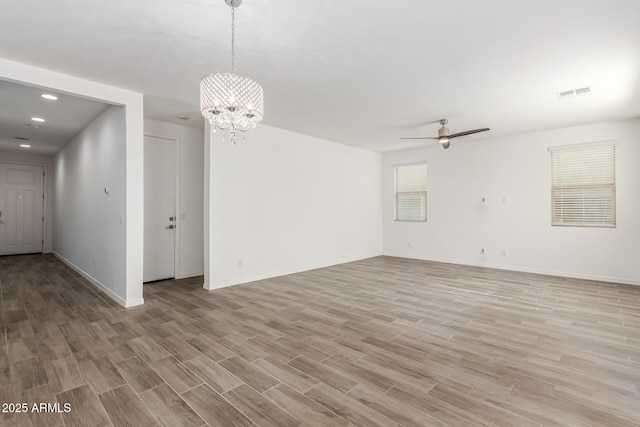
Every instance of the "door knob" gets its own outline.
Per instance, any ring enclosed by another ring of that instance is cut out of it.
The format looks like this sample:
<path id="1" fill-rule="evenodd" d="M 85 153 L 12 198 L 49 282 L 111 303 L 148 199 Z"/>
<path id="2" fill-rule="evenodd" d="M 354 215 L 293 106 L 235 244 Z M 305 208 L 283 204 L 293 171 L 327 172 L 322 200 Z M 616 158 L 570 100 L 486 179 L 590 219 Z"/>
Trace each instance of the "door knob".
<path id="1" fill-rule="evenodd" d="M 174 229 L 175 227 L 176 226 L 172 224 L 166 227 L 164 228 L 169 229 Z"/>

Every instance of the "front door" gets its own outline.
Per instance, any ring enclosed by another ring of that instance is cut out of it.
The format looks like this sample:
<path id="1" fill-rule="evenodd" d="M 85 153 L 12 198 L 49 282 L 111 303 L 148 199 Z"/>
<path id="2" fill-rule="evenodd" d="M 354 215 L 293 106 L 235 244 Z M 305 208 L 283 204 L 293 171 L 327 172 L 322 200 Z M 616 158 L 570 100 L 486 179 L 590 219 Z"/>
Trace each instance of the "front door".
<path id="1" fill-rule="evenodd" d="M 43 249 L 43 204 L 44 170 L 42 166 L 0 163 L 0 255 L 8 255 L 32 253 L 41 253 Z"/>
<path id="2" fill-rule="evenodd" d="M 175 237 L 177 221 L 176 216 L 176 186 L 177 168 L 176 164 L 177 144 L 175 140 L 145 136 L 144 147 L 144 255 L 143 278 L 144 282 L 173 278 L 175 277 Z"/>

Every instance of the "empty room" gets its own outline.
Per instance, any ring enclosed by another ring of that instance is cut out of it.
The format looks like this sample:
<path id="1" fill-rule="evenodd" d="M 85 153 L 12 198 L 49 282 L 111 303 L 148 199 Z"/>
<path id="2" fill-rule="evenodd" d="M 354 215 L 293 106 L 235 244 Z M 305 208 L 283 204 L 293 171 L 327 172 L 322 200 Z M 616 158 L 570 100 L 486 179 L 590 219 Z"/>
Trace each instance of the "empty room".
<path id="1" fill-rule="evenodd" d="M 0 15 L 0 426 L 368 426 L 640 426 L 640 71 L 640 4 L 636 0 L 539 2 L 486 1 L 171 0 L 113 1 L 4 1 Z"/>

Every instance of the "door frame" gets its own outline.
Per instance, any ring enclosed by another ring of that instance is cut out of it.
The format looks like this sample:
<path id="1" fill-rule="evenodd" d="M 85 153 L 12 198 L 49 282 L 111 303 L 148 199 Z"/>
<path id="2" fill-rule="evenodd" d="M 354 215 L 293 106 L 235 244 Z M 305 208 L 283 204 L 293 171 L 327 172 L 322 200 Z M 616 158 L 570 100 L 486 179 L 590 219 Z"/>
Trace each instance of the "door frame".
<path id="1" fill-rule="evenodd" d="M 175 224 L 176 224 L 174 239 L 174 278 L 179 279 L 181 278 L 179 266 L 180 266 L 180 240 L 181 226 L 180 217 L 181 219 L 180 210 L 180 160 L 180 140 L 177 136 L 155 133 L 150 133 L 144 132 L 144 138 L 149 137 L 173 141 L 175 142 L 175 157 L 174 155 L 176 171 L 175 193 L 174 197 L 175 203 L 174 210 L 176 218 Z M 143 227 L 144 225 L 144 213 L 143 215 Z M 143 139 L 143 145 L 145 142 Z"/>
<path id="2" fill-rule="evenodd" d="M 18 161 L 8 161 L 2 160 L 2 153 L 0 153 L 0 163 L 7 164 L 31 166 L 39 166 L 43 168 L 43 200 L 42 215 L 44 219 L 43 221 L 41 241 L 42 241 L 42 253 L 51 253 L 52 248 L 47 249 L 46 244 L 49 243 L 52 247 L 53 242 L 47 242 L 46 238 L 49 224 L 47 205 L 49 201 L 50 195 L 47 194 L 48 181 L 49 175 L 47 163 L 38 162 Z M 8 152 L 2 152 L 6 153 L 12 154 Z"/>

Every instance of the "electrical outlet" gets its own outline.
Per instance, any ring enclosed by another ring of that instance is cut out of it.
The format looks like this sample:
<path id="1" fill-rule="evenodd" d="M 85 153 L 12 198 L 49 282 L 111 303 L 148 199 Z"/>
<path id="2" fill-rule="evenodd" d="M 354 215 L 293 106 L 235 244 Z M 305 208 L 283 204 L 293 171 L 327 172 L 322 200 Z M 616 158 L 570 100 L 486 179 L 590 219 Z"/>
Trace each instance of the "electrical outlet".
<path id="1" fill-rule="evenodd" d="M 485 253 L 485 249 L 483 248 L 481 248 L 480 251 L 481 254 L 484 254 Z"/>
<path id="2" fill-rule="evenodd" d="M 412 246 L 411 242 L 408 242 L 407 245 L 408 248 L 411 248 Z"/>
<path id="3" fill-rule="evenodd" d="M 242 259 L 238 259 L 237 263 L 237 267 L 240 268 L 242 268 L 243 264 L 243 260 Z"/>
<path id="4" fill-rule="evenodd" d="M 97 264 L 97 262 L 96 258 L 93 258 L 93 267 L 95 268 Z"/>
<path id="5" fill-rule="evenodd" d="M 503 255 L 501 256 L 506 256 L 507 254 L 507 253 L 506 249 L 502 249 L 501 254 Z"/>

